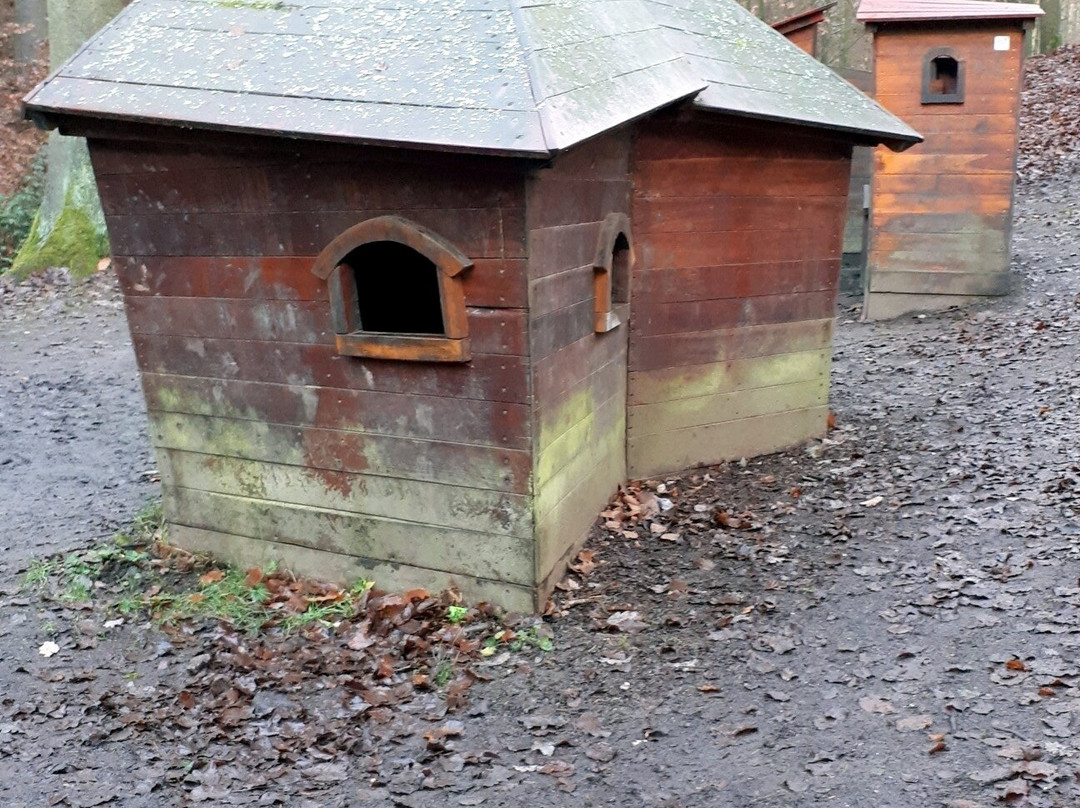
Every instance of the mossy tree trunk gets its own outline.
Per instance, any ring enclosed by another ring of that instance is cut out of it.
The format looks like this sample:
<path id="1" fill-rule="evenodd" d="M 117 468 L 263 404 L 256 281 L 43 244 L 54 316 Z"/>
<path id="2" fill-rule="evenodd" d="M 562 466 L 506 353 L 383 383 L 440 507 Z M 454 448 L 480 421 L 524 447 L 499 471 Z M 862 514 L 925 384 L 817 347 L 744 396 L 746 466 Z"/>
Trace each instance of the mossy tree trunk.
<path id="1" fill-rule="evenodd" d="M 47 147 L 45 194 L 31 231 L 15 259 L 11 271 L 21 276 L 53 266 L 67 266 L 75 275 L 87 275 L 95 270 L 101 257 L 108 252 L 108 244 L 104 219 L 85 142 L 81 139 L 63 137 L 53 131 Z M 48 16 L 50 66 L 54 71 L 91 36 L 112 19 L 126 4 L 126 0 L 47 0 Z"/>
<path id="2" fill-rule="evenodd" d="M 46 40 L 47 32 L 46 0 L 14 0 L 14 20 L 20 29 L 20 33 L 16 35 L 14 43 L 14 57 L 16 62 L 20 64 L 27 64 L 33 62 L 39 57 L 42 46 Z"/>

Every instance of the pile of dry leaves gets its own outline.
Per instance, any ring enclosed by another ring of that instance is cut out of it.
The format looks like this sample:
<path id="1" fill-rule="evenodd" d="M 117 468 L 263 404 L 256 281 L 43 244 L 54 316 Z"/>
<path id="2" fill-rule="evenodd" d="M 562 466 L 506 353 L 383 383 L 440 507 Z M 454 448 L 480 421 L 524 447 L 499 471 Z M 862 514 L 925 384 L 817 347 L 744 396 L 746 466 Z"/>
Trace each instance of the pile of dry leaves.
<path id="1" fill-rule="evenodd" d="M 1035 56 L 1027 62 L 1024 89 L 1021 102 L 1018 165 L 1018 177 L 1025 182 L 1039 182 L 1054 174 L 1071 172 L 1080 153 L 1080 46 L 1066 46 L 1051 54 Z"/>
<path id="2" fill-rule="evenodd" d="M 45 64 L 20 65 L 5 56 L 6 46 L 17 30 L 13 24 L 0 25 L 0 198 L 8 197 L 16 191 L 29 171 L 33 159 L 45 138 L 44 134 L 34 128 L 32 124 L 23 120 L 20 106 L 21 98 L 45 76 Z"/>
<path id="3" fill-rule="evenodd" d="M 195 801 L 219 801 L 247 792 L 268 805 L 297 794 L 312 794 L 346 779 L 355 761 L 390 743 L 411 744 L 417 757 L 447 756 L 463 729 L 451 716 L 467 705 L 469 688 L 493 669 L 513 662 L 516 651 L 540 652 L 551 648 L 550 630 L 533 618 L 509 619 L 488 604 L 462 605 L 456 591 L 432 594 L 420 588 L 398 594 L 379 591 L 364 581 L 349 590 L 297 577 L 280 570 L 222 568 L 209 559 L 160 544 L 153 548 L 105 546 L 40 562 L 26 574 L 46 602 L 54 603 L 65 620 L 54 639 L 41 645 L 41 655 L 57 658 L 57 677 L 75 683 L 97 680 L 98 672 L 64 664 L 96 648 L 104 632 L 127 631 L 141 650 L 126 659 L 134 671 L 114 684 L 98 682 L 93 699 L 75 716 L 59 716 L 80 723 L 88 746 L 114 745 L 141 735 L 148 754 L 145 789 L 180 787 Z M 11 702 L 8 719 L 29 719 L 43 705 Z M 70 708 L 60 704 L 46 707 L 52 713 Z M 148 631 L 147 616 L 162 632 Z"/>

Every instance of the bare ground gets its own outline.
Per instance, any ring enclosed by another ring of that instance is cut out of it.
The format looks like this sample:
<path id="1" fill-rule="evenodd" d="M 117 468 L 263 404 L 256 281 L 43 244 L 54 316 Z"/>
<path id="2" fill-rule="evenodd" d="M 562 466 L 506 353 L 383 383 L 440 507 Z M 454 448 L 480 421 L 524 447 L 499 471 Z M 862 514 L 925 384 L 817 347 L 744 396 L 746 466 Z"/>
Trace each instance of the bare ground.
<path id="1" fill-rule="evenodd" d="M 446 738 L 434 743 L 422 734 L 448 726 L 437 696 L 368 721 L 353 749 L 279 753 L 250 739 L 284 732 L 276 712 L 253 719 L 247 742 L 196 742 L 181 708 L 164 709 L 206 661 L 143 624 L 104 629 L 102 615 L 68 615 L 20 590 L 18 577 L 32 557 L 106 536 L 156 492 L 137 376 L 115 289 L 104 278 L 71 290 L 59 275 L 33 289 L 0 287 L 0 487 L 0 638 L 0 800 L 6 806 L 242 804 L 338 805 L 894 806 L 1067 806 L 1080 801 L 1080 659 L 1080 441 L 1078 435 L 1080 332 L 1080 199 L 1067 181 L 1025 191 L 1017 214 L 1015 294 L 977 309 L 881 324 L 858 324 L 848 306 L 840 306 L 833 396 L 838 427 L 826 441 L 782 454 L 650 482 L 645 487 L 674 506 L 635 527 L 597 528 L 592 546 L 596 568 L 568 578 L 552 652 L 496 657 Z M 293 723 L 315 726 L 328 718 L 313 704 L 300 702 Z M 45 660 L 37 647 L 59 623 L 61 653 Z"/>

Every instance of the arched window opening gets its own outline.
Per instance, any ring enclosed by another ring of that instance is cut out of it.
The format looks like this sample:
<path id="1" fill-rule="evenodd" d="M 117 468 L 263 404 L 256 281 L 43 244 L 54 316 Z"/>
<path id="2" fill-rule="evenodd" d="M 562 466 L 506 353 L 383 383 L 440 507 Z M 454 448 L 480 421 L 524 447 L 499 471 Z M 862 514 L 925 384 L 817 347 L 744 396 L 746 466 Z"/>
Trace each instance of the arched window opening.
<path id="1" fill-rule="evenodd" d="M 594 263 L 594 332 L 604 333 L 615 329 L 625 321 L 629 309 L 631 275 L 634 259 L 630 236 L 629 219 L 625 214 L 609 214 L 603 222 L 599 236 Z"/>
<path id="2" fill-rule="evenodd" d="M 629 242 L 625 234 L 620 232 L 615 241 L 612 251 L 612 304 L 628 304 L 630 301 L 629 297 L 631 254 Z"/>
<path id="3" fill-rule="evenodd" d="M 940 103 L 963 103 L 963 64 L 949 52 L 937 50 L 927 54 L 924 66 L 922 100 L 923 104 Z"/>
<path id="4" fill-rule="evenodd" d="M 391 241 L 378 241 L 360 246 L 348 254 L 341 262 L 354 274 L 358 300 L 359 330 L 370 332 L 445 335 L 438 272 L 434 262 L 409 246 Z"/>
<path id="5" fill-rule="evenodd" d="M 388 216 L 364 221 L 336 237 L 317 258 L 311 271 L 327 281 L 330 308 L 338 352 L 350 356 L 397 360 L 463 362 L 470 358 L 465 300 L 461 274 L 473 264 L 448 242 L 418 225 L 398 217 Z"/>

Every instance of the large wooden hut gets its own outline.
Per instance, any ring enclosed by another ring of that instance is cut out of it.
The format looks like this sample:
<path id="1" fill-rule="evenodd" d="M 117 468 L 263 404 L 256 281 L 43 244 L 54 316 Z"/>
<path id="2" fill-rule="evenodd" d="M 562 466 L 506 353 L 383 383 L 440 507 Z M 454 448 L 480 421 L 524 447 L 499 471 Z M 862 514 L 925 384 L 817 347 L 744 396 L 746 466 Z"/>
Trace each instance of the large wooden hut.
<path id="1" fill-rule="evenodd" d="M 862 0 L 856 17 L 873 31 L 873 61 L 876 100 L 925 134 L 925 142 L 903 155 L 878 149 L 873 176 L 869 259 L 864 314 L 870 319 L 891 317 L 917 310 L 941 309 L 1008 292 L 1011 227 L 1019 110 L 1026 33 L 1043 11 L 1038 5 L 972 0 Z"/>
<path id="2" fill-rule="evenodd" d="M 278 559 L 298 572 L 340 579 L 365 575 L 387 586 L 456 584 L 469 595 L 524 609 L 540 604 L 617 485 L 626 477 L 765 452 L 825 430 L 832 315 L 852 144 L 907 146 L 916 133 L 731 2 L 387 2 L 232 4 L 186 0 L 139 0 L 28 98 L 25 109 L 41 125 L 88 137 L 150 412 L 172 542 L 249 563 Z"/>

